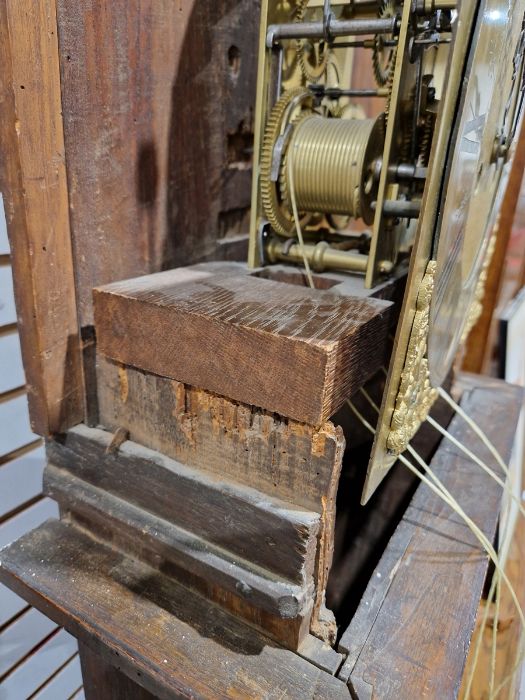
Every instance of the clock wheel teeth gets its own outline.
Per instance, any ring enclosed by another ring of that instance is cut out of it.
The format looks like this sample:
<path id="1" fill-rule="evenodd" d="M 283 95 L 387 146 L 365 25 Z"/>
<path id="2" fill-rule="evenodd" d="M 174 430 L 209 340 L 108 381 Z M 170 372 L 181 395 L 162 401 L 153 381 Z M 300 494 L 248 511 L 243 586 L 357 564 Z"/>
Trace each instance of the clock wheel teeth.
<path id="1" fill-rule="evenodd" d="M 304 77 L 308 82 L 316 83 L 325 75 L 331 53 L 328 46 L 319 44 L 319 58 L 314 66 L 310 64 L 306 55 L 306 49 L 309 44 L 315 52 L 315 48 L 314 43 L 301 39 L 296 41 L 296 48 L 299 64 Z M 295 21 L 299 22 L 303 21 L 309 0 L 299 0 Z"/>
<path id="2" fill-rule="evenodd" d="M 372 57 L 373 71 L 378 86 L 383 87 L 392 83 L 395 66 L 397 51 L 396 47 L 388 49 L 385 59 L 385 49 L 382 36 L 376 35 L 374 38 L 374 45 Z M 383 19 L 386 18 L 391 18 L 395 16 L 395 7 L 391 0 L 386 0 L 379 11 L 379 17 Z"/>
<path id="3" fill-rule="evenodd" d="M 266 218 L 274 231 L 281 236 L 292 237 L 295 233 L 295 224 L 291 211 L 285 211 L 280 192 L 280 183 L 271 181 L 272 160 L 275 143 L 280 134 L 283 120 L 287 109 L 292 101 L 297 98 L 310 97 L 309 93 L 303 88 L 297 88 L 283 94 L 273 108 L 267 122 L 261 149 L 260 186 L 262 207 Z"/>

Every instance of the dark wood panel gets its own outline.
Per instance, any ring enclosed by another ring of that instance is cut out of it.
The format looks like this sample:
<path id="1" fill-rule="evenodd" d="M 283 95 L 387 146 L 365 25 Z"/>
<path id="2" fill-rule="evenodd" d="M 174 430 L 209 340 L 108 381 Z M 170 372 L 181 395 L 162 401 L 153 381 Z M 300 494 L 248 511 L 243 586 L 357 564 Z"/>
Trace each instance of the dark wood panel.
<path id="1" fill-rule="evenodd" d="M 83 419 L 83 386 L 69 217 L 61 104 L 55 0 L 1 0 L 0 7 L 0 178 L 11 249 L 11 258 L 22 352 L 27 383 L 32 428 L 37 434 L 46 435 L 63 430 Z"/>
<path id="2" fill-rule="evenodd" d="M 70 430 L 62 442 L 54 440 L 47 443 L 47 456 L 52 465 L 60 467 L 79 479 L 85 481 L 146 511 L 251 562 L 294 582 L 305 584 L 312 576 L 320 516 L 292 504 L 268 497 L 253 489 L 194 470 L 158 453 L 130 441 L 125 441 L 115 453 L 109 450 L 112 440 L 112 433 L 80 425 Z M 44 486 L 47 493 L 54 496 L 61 483 L 61 476 L 49 468 L 44 475 Z M 68 483 L 67 489 L 73 488 L 73 483 Z"/>
<path id="3" fill-rule="evenodd" d="M 103 491 L 64 472 L 51 468 L 48 479 L 52 478 L 51 491 L 60 504 L 62 517 L 108 545 L 144 562 L 253 625 L 283 646 L 295 650 L 308 634 L 313 606 L 313 583 L 311 579 L 304 585 L 294 584 L 225 551 L 196 536 L 133 505 Z"/>
<path id="4" fill-rule="evenodd" d="M 464 522 L 425 485 L 421 485 L 371 579 L 360 606 L 350 625 L 341 638 L 339 648 L 349 654 L 340 676 L 350 679 L 358 699 L 400 697 L 455 698 L 458 693 L 488 565 L 488 557 Z M 449 441 L 443 440 L 431 463 L 432 469 L 491 541 L 495 536 L 501 499 L 501 488 Z M 468 377 L 466 382 L 478 385 L 465 391 L 462 406 L 488 435 L 505 459 L 510 457 L 521 400 L 521 390 L 504 383 Z M 452 421 L 449 429 L 452 434 L 494 469 L 499 470 L 487 450 L 457 415 Z"/>
<path id="5" fill-rule="evenodd" d="M 116 668 L 105 661 L 103 657 L 93 652 L 84 644 L 79 644 L 79 650 L 83 679 L 83 687 L 86 700 L 155 700 L 156 697 L 135 683 Z M 179 700 L 180 696 L 174 696 L 174 700 Z"/>
<path id="6" fill-rule="evenodd" d="M 100 284 L 216 256 L 245 255 L 245 246 L 235 245 L 239 234 L 247 233 L 246 213 L 250 203 L 251 159 L 259 10 L 257 0 L 156 0 L 102 2 L 57 0 L 61 77 L 71 221 L 74 241 L 81 326 L 92 324 L 91 288 Z"/>
<path id="7" fill-rule="evenodd" d="M 292 652 L 280 648 L 235 618 L 140 562 L 125 557 L 96 542 L 69 525 L 55 521 L 50 521 L 1 552 L 0 578 L 77 637 L 91 649 L 155 696 L 168 699 L 179 696 L 208 698 L 287 697 L 302 700 L 309 698 L 350 698 L 345 684 Z"/>
<path id="8" fill-rule="evenodd" d="M 191 281 L 192 270 L 173 270 L 109 285 L 94 291 L 97 342 L 99 351 L 111 359 L 208 390 L 238 401 L 263 408 L 302 422 L 319 425 L 333 414 L 355 390 L 380 368 L 384 360 L 391 303 L 376 299 L 356 298 L 245 275 L 213 276 Z"/>

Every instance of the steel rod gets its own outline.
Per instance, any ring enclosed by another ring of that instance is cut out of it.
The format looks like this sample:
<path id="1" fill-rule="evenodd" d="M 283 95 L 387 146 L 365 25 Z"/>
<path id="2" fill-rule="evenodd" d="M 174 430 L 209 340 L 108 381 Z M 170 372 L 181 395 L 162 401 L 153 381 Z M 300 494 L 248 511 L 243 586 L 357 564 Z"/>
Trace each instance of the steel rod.
<path id="1" fill-rule="evenodd" d="M 346 36 L 356 36 L 372 34 L 394 34 L 399 26 L 399 20 L 395 17 L 391 18 L 340 20 L 332 20 L 327 28 L 323 21 L 309 22 L 299 22 L 276 24 L 268 26 L 266 45 L 269 49 L 278 41 L 284 39 L 300 39 L 304 38 L 323 39 L 327 34 L 331 37 Z"/>
<path id="2" fill-rule="evenodd" d="M 421 206 L 421 201 L 417 200 L 384 200 L 382 210 L 384 215 L 387 216 L 401 218 L 419 218 Z M 377 202 L 372 202 L 372 209 L 376 208 Z"/>

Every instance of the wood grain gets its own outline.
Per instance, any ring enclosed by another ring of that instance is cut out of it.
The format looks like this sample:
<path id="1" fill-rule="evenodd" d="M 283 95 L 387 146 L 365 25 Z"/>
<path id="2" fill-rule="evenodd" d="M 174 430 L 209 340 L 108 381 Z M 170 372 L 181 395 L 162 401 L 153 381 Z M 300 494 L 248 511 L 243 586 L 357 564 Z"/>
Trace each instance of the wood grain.
<path id="1" fill-rule="evenodd" d="M 181 462 L 259 490 L 263 493 L 288 501 L 321 515 L 315 578 L 316 599 L 312 622 L 313 633 L 333 642 L 336 631 L 335 618 L 324 606 L 325 590 L 332 561 L 335 521 L 335 503 L 345 442 L 341 429 L 326 421 L 319 429 L 218 396 L 172 380 L 109 361 L 99 356 L 97 369 L 99 414 L 100 423 L 109 430 L 125 429 L 132 440 L 156 450 Z"/>
<path id="2" fill-rule="evenodd" d="M 155 700 L 156 696 L 152 694 L 134 682 L 115 667 L 110 664 L 104 657 L 91 651 L 89 647 L 80 643 L 79 648 L 84 686 L 85 700 Z"/>
<path id="3" fill-rule="evenodd" d="M 257 491 L 185 466 L 128 440 L 113 450 L 113 435 L 104 431 L 78 426 L 68 432 L 63 443 L 55 440 L 47 444 L 48 463 L 44 477 L 44 491 L 59 503 L 63 515 L 108 544 L 142 560 L 196 590 L 264 631 L 285 646 L 296 649 L 309 630 L 315 591 L 314 575 L 317 571 L 319 515 Z"/>
<path id="4" fill-rule="evenodd" d="M 329 698 L 350 698 L 345 684 L 292 652 L 276 646 L 248 626 L 139 561 L 122 556 L 64 523 L 51 521 L 1 552 L 0 577 L 31 602 L 77 637 L 83 643 L 156 697 L 170 699 L 180 696 L 208 698 L 287 697 L 299 700 Z"/>
<path id="5" fill-rule="evenodd" d="M 51 0 L 1 0 L 0 10 L 0 149 L 2 153 L 0 177 L 7 220 L 23 359 L 26 373 L 32 430 L 42 435 L 60 432 L 83 418 L 83 387 L 72 250 L 70 232 L 63 132 L 55 2 Z"/>
<path id="6" fill-rule="evenodd" d="M 181 282 L 181 271 L 174 270 L 97 288 L 94 293 L 98 351 L 112 359 L 313 425 L 319 425 L 333 414 L 356 389 L 381 367 L 386 340 L 391 303 L 375 299 L 358 299 L 244 275 L 211 277 L 187 283 Z"/>
<path id="7" fill-rule="evenodd" d="M 113 432 L 123 427 L 129 434 L 130 439 L 185 464 L 222 476 L 318 513 L 322 512 L 322 500 L 338 480 L 345 443 L 342 430 L 328 421 L 318 428 L 282 418 L 277 415 L 209 393 L 188 385 L 111 361 L 99 355 L 97 364 L 99 420 L 101 426 Z"/>
<path id="8" fill-rule="evenodd" d="M 49 486 L 62 507 L 62 517 L 90 535 L 115 549 L 140 560 L 234 614 L 286 648 L 296 650 L 308 635 L 312 612 L 312 582 L 302 586 L 291 582 L 236 556 L 217 546 L 108 493 L 68 475 L 53 470 L 48 474 Z"/>
<path id="9" fill-rule="evenodd" d="M 488 557 L 464 522 L 425 485 L 421 485 L 371 579 L 358 611 L 340 640 L 339 649 L 349 654 L 340 675 L 351 682 L 355 696 L 359 698 L 423 697 L 440 699 L 457 698 L 488 564 Z M 501 495 L 500 487 L 446 439 L 441 444 L 431 463 L 431 468 L 491 541 L 496 533 Z M 462 401 L 463 408 L 488 435 L 506 461 L 510 456 L 521 400 L 521 390 L 501 382 L 485 382 L 479 377 L 476 388 L 467 391 Z M 494 469 L 499 470 L 488 452 L 457 415 L 449 427 L 450 432 Z"/>
<path id="10" fill-rule="evenodd" d="M 90 483 L 101 491 L 112 495 L 212 543 L 234 555 L 296 583 L 305 584 L 311 579 L 319 521 L 319 516 L 293 504 L 265 496 L 255 489 L 236 485 L 233 481 L 207 475 L 130 441 L 123 443 L 117 453 L 107 452 L 112 438 L 111 433 L 79 426 L 69 431 L 63 444 L 55 440 L 47 443 L 47 456 L 52 466 L 60 469 L 46 468 L 44 483 L 46 491 L 56 496 L 62 478 L 59 472 L 64 470 L 74 479 Z"/>
<path id="11" fill-rule="evenodd" d="M 250 203 L 251 166 L 250 153 L 255 87 L 259 3 L 252 0 L 144 0 L 139 3 L 117 0 L 106 2 L 57 0 L 64 121 L 71 219 L 75 253 L 80 320 L 83 327 L 93 324 L 91 290 L 94 286 L 207 258 L 246 255 L 246 245 L 239 245 L 238 235 L 249 231 L 243 220 Z"/>

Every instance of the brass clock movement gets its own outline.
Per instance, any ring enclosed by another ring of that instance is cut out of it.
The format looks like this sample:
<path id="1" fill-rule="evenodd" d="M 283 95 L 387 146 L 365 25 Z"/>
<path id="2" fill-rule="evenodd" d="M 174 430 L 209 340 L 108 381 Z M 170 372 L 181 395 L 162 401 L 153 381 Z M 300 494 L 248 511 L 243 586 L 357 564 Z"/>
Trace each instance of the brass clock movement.
<path id="1" fill-rule="evenodd" d="M 521 117 L 523 92 L 523 34 L 524 0 L 461 2 L 453 0 L 414 0 L 408 3 L 391 0 L 262 0 L 249 262 L 253 267 L 281 262 L 310 266 L 318 275 L 332 270 L 355 276 L 366 291 L 409 268 L 404 303 L 397 330 L 363 496 L 367 500 L 423 422 L 479 309 L 494 228 Z"/>

